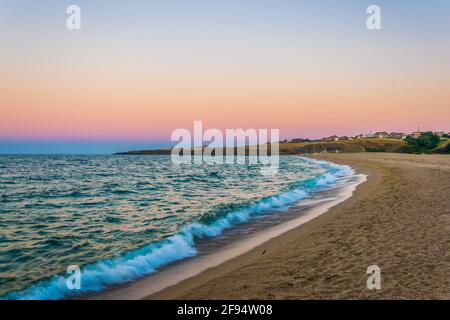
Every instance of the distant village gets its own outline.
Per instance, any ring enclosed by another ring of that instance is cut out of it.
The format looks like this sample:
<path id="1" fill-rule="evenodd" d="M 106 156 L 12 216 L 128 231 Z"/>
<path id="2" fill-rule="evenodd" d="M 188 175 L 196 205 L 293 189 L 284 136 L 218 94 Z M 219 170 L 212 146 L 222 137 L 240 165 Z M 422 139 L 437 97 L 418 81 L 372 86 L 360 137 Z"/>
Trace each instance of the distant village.
<path id="1" fill-rule="evenodd" d="M 372 133 L 372 132 L 365 134 L 361 134 L 354 136 L 339 136 L 335 135 L 327 137 L 320 139 L 301 139 L 303 138 L 281 141 L 284 142 L 301 143 L 317 141 L 331 142 L 336 141 L 346 141 L 360 139 L 403 139 L 403 140 L 409 137 L 415 138 L 419 137 L 426 132 L 418 130 L 409 134 L 401 132 L 390 132 L 392 133 L 384 132 L 378 132 Z M 450 132 L 439 131 L 432 132 L 441 138 L 445 138 L 450 137 Z"/>

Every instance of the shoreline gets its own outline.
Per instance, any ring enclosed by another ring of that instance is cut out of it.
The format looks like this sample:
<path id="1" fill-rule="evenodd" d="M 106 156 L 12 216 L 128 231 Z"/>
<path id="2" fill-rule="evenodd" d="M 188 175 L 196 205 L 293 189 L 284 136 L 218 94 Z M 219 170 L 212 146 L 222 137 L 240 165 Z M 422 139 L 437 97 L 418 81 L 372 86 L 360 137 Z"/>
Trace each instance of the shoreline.
<path id="1" fill-rule="evenodd" d="M 211 239 L 200 239 L 198 245 L 199 254 L 193 257 L 173 262 L 161 268 L 157 272 L 131 282 L 113 286 L 100 292 L 88 294 L 77 298 L 86 299 L 130 300 L 142 299 L 175 285 L 183 281 L 197 276 L 203 272 L 221 265 L 244 254 L 274 238 L 279 236 L 323 214 L 336 205 L 350 198 L 357 186 L 366 181 L 366 176 L 358 174 L 352 169 L 353 173 L 342 178 L 334 186 L 312 194 L 310 198 L 303 199 L 290 207 L 282 216 L 270 214 L 264 218 L 265 224 L 257 219 L 248 221 L 244 224 L 233 227 L 217 238 Z"/>
<path id="2" fill-rule="evenodd" d="M 423 183 L 417 188 L 426 191 L 431 183 L 450 191 L 449 179 L 450 175 L 450 158 L 443 156 L 425 156 L 386 154 L 331 154 L 312 157 L 350 166 L 358 172 L 369 176 L 367 182 L 359 185 L 352 197 L 311 220 L 261 244 L 248 252 L 147 297 L 145 299 L 387 299 L 448 299 L 450 295 L 449 279 L 450 257 L 446 252 L 450 244 L 450 218 L 446 214 L 450 209 L 444 191 L 432 199 L 412 199 L 409 204 L 405 191 L 416 183 Z M 371 291 L 366 288 L 366 267 L 378 263 L 383 273 L 382 290 Z M 429 209 L 433 212 L 433 216 L 425 217 Z M 438 223 L 434 219 L 444 220 Z"/>
<path id="3" fill-rule="evenodd" d="M 303 228 L 308 228 L 310 224 L 316 224 L 318 219 L 325 215 L 338 206 L 351 200 L 356 194 L 361 187 L 368 183 L 372 179 L 370 172 L 350 166 L 355 172 L 354 177 L 362 176 L 363 180 L 350 185 L 346 191 L 347 195 L 338 200 L 324 206 L 319 205 L 308 210 L 313 211 L 312 215 L 305 211 L 305 215 L 293 220 L 307 218 L 299 224 L 294 221 L 288 221 L 287 223 L 294 222 L 294 226 L 287 228 L 281 233 L 262 242 L 237 256 L 225 261 L 218 265 L 209 268 L 197 274 L 173 284 L 163 289 L 143 297 L 143 299 L 150 300 L 184 299 L 177 296 L 186 292 L 184 291 L 192 290 L 200 284 L 204 283 L 213 279 L 217 274 L 221 274 L 232 270 L 245 262 L 253 260 L 263 253 L 265 253 L 275 247 L 282 246 L 284 241 L 288 239 L 291 233 L 302 232 Z M 330 160 L 317 157 L 313 157 L 309 155 L 299 155 L 303 157 L 316 160 Z M 335 164 L 342 165 L 349 165 L 346 163 L 331 161 Z M 295 208 L 287 209 L 295 211 L 299 209 Z M 203 297 L 198 299 L 209 299 Z"/>

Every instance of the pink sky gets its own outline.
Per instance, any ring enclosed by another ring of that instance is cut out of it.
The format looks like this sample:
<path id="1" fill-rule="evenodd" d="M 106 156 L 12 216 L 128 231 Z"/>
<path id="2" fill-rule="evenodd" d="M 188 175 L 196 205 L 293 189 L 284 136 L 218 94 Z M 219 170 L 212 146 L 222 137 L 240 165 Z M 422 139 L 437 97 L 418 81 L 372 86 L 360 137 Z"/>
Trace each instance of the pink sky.
<path id="1" fill-rule="evenodd" d="M 232 20 L 196 20 L 194 13 L 186 19 L 187 28 L 174 27 L 176 15 L 156 18 L 160 25 L 146 16 L 134 24 L 105 27 L 92 17 L 93 23 L 74 33 L 61 28 L 58 18 L 17 26 L 13 34 L 0 24 L 5 49 L 0 60 L 0 139 L 119 140 L 169 140 L 171 132 L 178 127 L 191 128 L 194 120 L 203 120 L 205 128 L 280 128 L 281 138 L 318 137 L 334 134 L 349 135 L 376 130 L 412 132 L 418 125 L 425 130 L 450 130 L 450 46 L 447 32 L 442 34 L 444 20 L 431 19 L 441 11 L 431 12 L 426 26 L 415 33 L 409 30 L 410 21 L 388 21 L 381 32 L 371 32 L 365 29 L 363 8 L 349 6 L 344 13 L 348 24 L 339 19 L 330 19 L 336 11 L 313 19 L 306 16 L 302 19 L 280 9 L 275 18 L 266 13 L 267 19 L 255 17 L 252 23 L 239 16 Z M 393 5 L 391 15 L 402 11 Z M 107 12 L 97 19 L 105 19 Z"/>

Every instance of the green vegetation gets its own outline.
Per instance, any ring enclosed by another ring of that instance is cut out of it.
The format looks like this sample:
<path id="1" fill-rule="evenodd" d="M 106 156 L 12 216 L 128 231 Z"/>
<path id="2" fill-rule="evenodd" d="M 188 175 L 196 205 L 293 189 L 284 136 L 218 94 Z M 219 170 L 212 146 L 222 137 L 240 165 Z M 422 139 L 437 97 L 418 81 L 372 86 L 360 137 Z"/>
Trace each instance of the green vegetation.
<path id="1" fill-rule="evenodd" d="M 413 140 L 412 144 L 416 144 L 421 148 L 426 150 L 430 150 L 433 149 L 437 147 L 440 141 L 440 137 L 436 135 L 431 132 L 425 132 L 427 133 L 423 133 L 416 139 L 412 139 Z M 408 139 L 407 140 L 408 145 L 411 141 L 411 139 Z"/>
<path id="2" fill-rule="evenodd" d="M 436 135 L 431 132 L 426 132 L 417 138 L 409 137 L 405 140 L 395 139 L 387 139 L 369 138 L 349 140 L 342 140 L 330 142 L 324 141 L 315 141 L 300 143 L 284 142 L 280 143 L 280 154 L 316 153 L 321 153 L 325 152 L 332 153 L 381 152 L 406 153 L 414 154 L 431 153 L 450 154 L 450 141 L 447 137 L 441 139 Z"/>
<path id="3" fill-rule="evenodd" d="M 280 154 L 314 153 L 330 152 L 331 153 L 340 152 L 345 153 L 368 152 L 397 152 L 406 145 L 404 141 L 399 139 L 380 139 L 368 138 L 366 139 L 342 140 L 330 142 L 322 141 L 316 141 L 301 143 L 294 143 L 286 142 L 280 143 Z"/>
<path id="4" fill-rule="evenodd" d="M 436 135 L 431 132 L 426 132 L 421 134 L 418 138 L 409 137 L 405 140 L 407 145 L 399 150 L 400 152 L 405 153 L 416 153 L 414 154 L 423 153 L 430 153 L 439 146 L 441 141 L 439 136 Z"/>
<path id="5" fill-rule="evenodd" d="M 397 151 L 401 153 L 417 154 L 421 154 L 422 152 L 421 148 L 417 145 L 413 144 L 410 144 L 406 145 L 400 149 Z"/>
<path id="6" fill-rule="evenodd" d="M 444 140 L 446 141 L 441 142 L 440 146 L 438 148 L 431 150 L 434 152 L 432 153 L 446 154 L 450 154 L 450 142 L 448 140 Z"/>

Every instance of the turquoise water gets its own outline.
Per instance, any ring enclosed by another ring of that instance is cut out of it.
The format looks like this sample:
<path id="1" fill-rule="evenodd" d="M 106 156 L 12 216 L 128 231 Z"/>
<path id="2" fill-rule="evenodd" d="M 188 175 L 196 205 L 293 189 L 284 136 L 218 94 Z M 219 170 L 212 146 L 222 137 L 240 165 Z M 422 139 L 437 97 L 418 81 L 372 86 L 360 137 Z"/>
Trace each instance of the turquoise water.
<path id="1" fill-rule="evenodd" d="M 160 267 L 172 262 L 196 255 L 196 239 L 219 236 L 224 230 L 265 214 L 282 214 L 284 209 L 320 190 L 333 186 L 340 177 L 354 174 L 350 168 L 329 163 L 288 156 L 281 156 L 279 173 L 274 176 L 261 175 L 259 165 L 173 165 L 169 156 L 0 156 L 0 297 L 11 299 L 61 299 L 76 294 L 101 290 L 111 285 L 130 281 L 154 272 Z M 69 290 L 66 285 L 66 267 L 76 264 L 82 268 L 81 290 Z"/>

